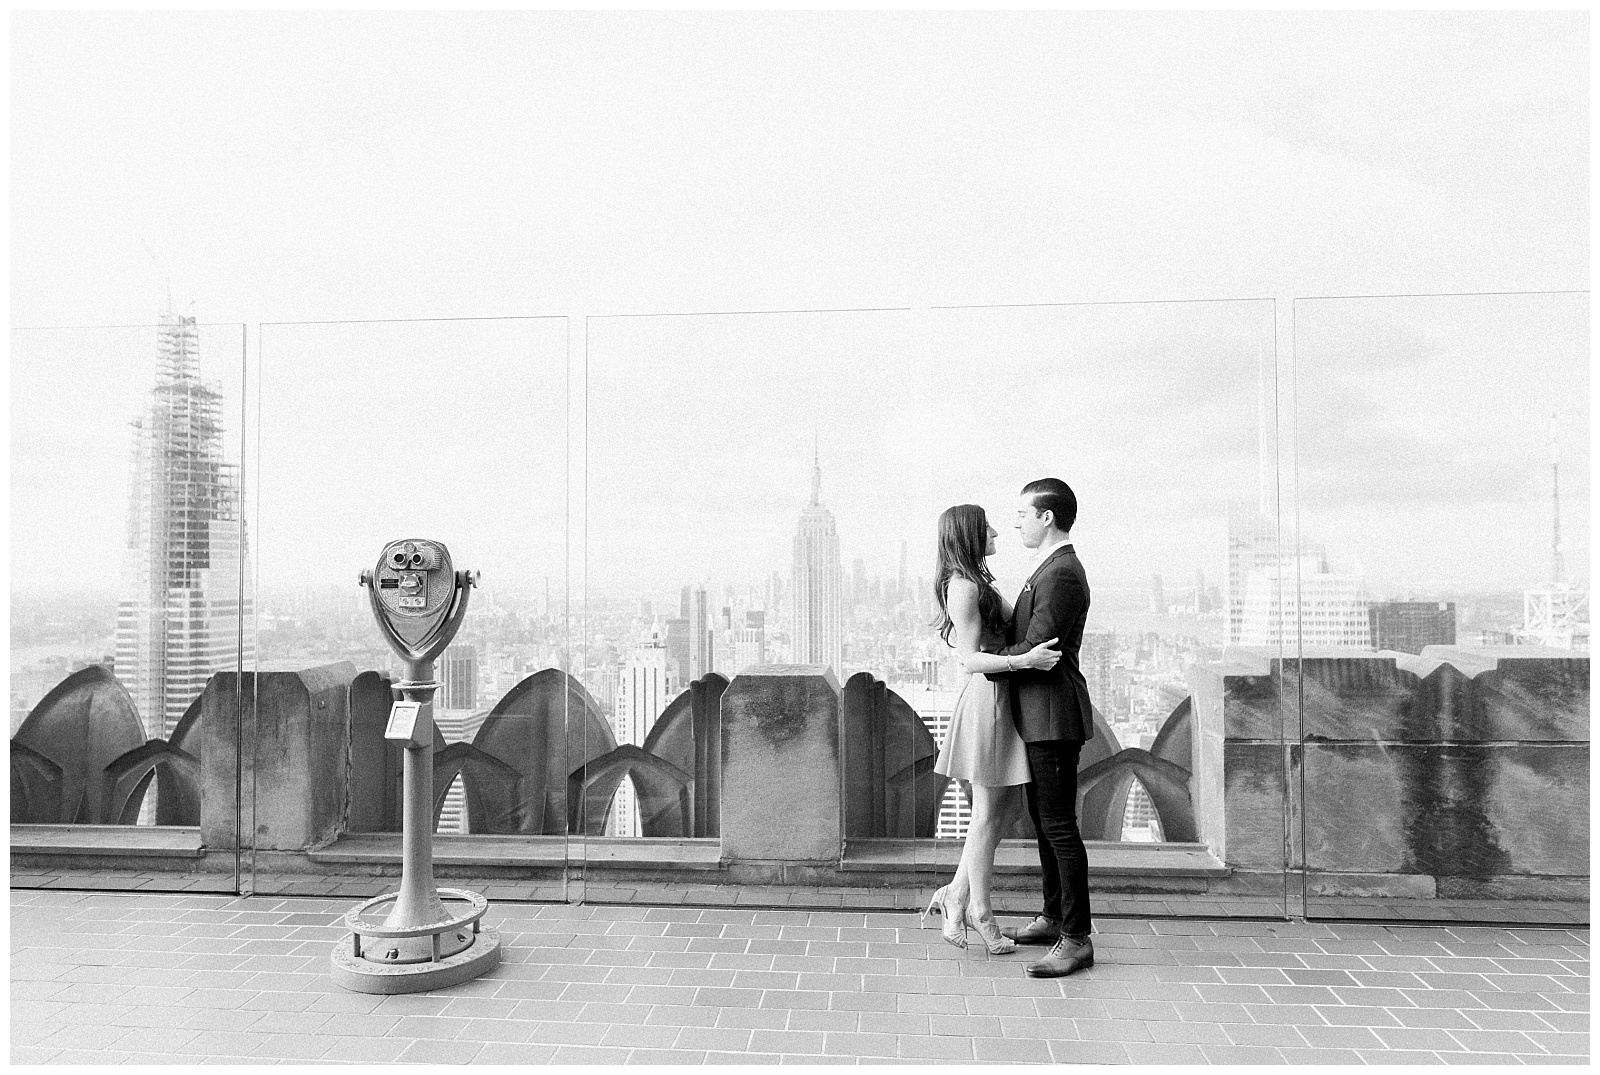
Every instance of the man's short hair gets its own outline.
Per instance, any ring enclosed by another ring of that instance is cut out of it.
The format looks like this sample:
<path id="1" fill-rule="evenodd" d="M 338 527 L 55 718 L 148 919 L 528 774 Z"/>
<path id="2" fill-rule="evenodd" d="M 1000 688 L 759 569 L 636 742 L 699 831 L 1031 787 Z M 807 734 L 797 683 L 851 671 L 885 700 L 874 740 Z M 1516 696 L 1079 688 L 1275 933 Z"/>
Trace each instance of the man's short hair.
<path id="1" fill-rule="evenodd" d="M 1054 527 L 1063 532 L 1069 532 L 1075 523 L 1078 511 L 1077 499 L 1071 488 L 1062 479 L 1046 478 L 1033 481 L 1022 487 L 1022 495 L 1031 497 L 1034 510 L 1040 514 L 1049 509 L 1053 514 Z"/>

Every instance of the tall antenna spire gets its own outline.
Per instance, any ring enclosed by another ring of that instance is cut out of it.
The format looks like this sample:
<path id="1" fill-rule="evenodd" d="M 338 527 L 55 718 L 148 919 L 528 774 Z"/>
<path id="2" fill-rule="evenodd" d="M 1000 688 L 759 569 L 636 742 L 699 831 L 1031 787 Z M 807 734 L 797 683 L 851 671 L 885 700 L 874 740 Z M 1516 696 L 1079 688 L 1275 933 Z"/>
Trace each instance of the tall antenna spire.
<path id="1" fill-rule="evenodd" d="M 820 461 L 820 433 L 814 433 L 814 464 L 811 499 L 811 506 L 818 506 L 820 501 L 820 486 L 821 482 Z"/>
<path id="2" fill-rule="evenodd" d="M 1276 479 L 1274 395 L 1276 371 L 1271 365 L 1271 354 L 1263 345 L 1258 351 L 1257 430 L 1258 444 L 1258 497 L 1257 510 L 1262 517 L 1274 518 L 1277 510 Z"/>
<path id="3" fill-rule="evenodd" d="M 1550 430 L 1550 441 L 1552 476 L 1552 508 L 1553 512 L 1552 549 L 1552 585 L 1558 586 L 1562 585 L 1564 573 L 1560 528 L 1559 479 L 1559 457 L 1557 433 L 1557 412 L 1552 412 Z"/>

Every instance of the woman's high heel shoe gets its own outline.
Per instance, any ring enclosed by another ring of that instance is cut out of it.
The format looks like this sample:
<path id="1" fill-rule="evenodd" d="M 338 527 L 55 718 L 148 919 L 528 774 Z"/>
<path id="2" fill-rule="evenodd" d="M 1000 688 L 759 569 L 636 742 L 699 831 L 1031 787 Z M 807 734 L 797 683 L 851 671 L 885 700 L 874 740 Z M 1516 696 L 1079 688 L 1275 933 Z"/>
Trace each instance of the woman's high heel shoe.
<path id="1" fill-rule="evenodd" d="M 941 929 L 941 935 L 946 943 L 963 950 L 967 947 L 966 933 L 967 925 L 965 913 L 965 905 L 961 905 L 953 912 L 944 899 L 948 886 L 940 889 L 936 896 L 939 901 L 944 924 Z"/>
<path id="2" fill-rule="evenodd" d="M 1007 954 L 1015 951 L 1018 947 L 1015 941 L 1002 935 L 998 925 L 992 916 L 987 919 L 979 919 L 973 922 L 973 927 L 982 939 L 989 954 L 994 955 Z"/>
<path id="3" fill-rule="evenodd" d="M 940 934 L 945 941 L 955 947 L 962 949 L 966 948 L 966 925 L 964 907 L 952 914 L 944 902 L 949 886 L 944 886 L 934 892 L 927 908 L 920 916 L 920 922 L 924 925 L 928 914 L 938 915 L 945 920 Z"/>

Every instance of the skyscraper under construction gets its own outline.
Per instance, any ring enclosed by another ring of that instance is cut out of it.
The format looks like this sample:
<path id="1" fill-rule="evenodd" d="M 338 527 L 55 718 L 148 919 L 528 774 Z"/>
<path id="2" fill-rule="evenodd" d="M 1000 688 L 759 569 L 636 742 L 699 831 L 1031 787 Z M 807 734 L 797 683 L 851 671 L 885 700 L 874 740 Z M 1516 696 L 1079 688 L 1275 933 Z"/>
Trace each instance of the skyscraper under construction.
<path id="1" fill-rule="evenodd" d="M 252 614 L 242 586 L 247 560 L 241 517 L 237 466 L 223 460 L 223 397 L 219 384 L 200 379 L 198 333 L 194 318 L 164 315 L 157 331 L 156 376 L 147 408 L 133 423 L 132 483 L 116 637 L 115 672 L 131 694 L 150 737 L 167 738 L 214 671 L 234 669 L 239 661 L 253 661 L 253 632 L 240 630 Z"/>

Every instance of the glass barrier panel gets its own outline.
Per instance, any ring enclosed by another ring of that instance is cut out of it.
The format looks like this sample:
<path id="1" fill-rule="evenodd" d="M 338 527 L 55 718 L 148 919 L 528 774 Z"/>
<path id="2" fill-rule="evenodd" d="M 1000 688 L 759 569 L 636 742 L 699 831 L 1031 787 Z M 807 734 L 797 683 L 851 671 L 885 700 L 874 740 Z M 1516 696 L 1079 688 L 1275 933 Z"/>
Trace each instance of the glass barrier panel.
<path id="1" fill-rule="evenodd" d="M 999 535 L 988 565 L 1003 598 L 1028 609 L 1013 620 L 1012 637 L 1027 640 L 1045 536 L 1022 531 L 1023 485 L 1048 476 L 1065 480 L 1080 509 L 1069 539 L 1090 593 L 1081 633 L 1066 631 L 1063 662 L 1076 665 L 1093 719 L 1077 752 L 1075 795 L 1078 830 L 1086 844 L 1095 914 L 1284 916 L 1288 787 L 1292 761 L 1284 725 L 1281 634 L 1268 629 L 1276 607 L 1268 593 L 1249 599 L 1251 578 L 1283 561 L 1278 499 L 1278 383 L 1274 307 L 1270 300 L 939 308 L 930 312 L 929 411 L 915 423 L 935 467 L 933 503 L 979 505 Z M 1024 924 L 1047 908 L 1034 807 L 1042 791 L 1035 785 L 993 803 L 991 824 L 1003 831 L 995 853 L 993 905 L 1007 924 Z M 1042 742 L 1052 734 L 1045 712 L 1026 698 L 1027 672 L 1006 688 L 1019 731 Z M 950 791 L 936 843 L 950 862 L 972 823 L 967 804 Z"/>
<path id="2" fill-rule="evenodd" d="M 418 537 L 444 543 L 456 571 L 478 571 L 458 633 L 434 663 L 434 857 L 436 878 L 472 888 L 512 889 L 522 899 L 565 900 L 568 767 L 564 755 L 570 678 L 561 595 L 566 587 L 567 319 L 555 317 L 262 325 L 260 516 L 262 706 L 349 706 L 342 726 L 316 720 L 301 732 L 287 713 L 261 712 L 255 762 L 263 767 L 254 789 L 256 887 L 298 892 L 353 879 L 370 881 L 373 895 L 391 888 L 400 856 L 402 747 L 385 736 L 393 691 L 408 669 L 383 638 L 358 573 L 373 568 L 390 541 Z M 297 748 L 330 760 L 331 794 L 304 771 L 268 781 L 275 759 Z M 277 741 L 298 734 L 321 736 L 306 743 Z"/>
<path id="3" fill-rule="evenodd" d="M 562 770 L 567 774 L 565 831 L 567 835 L 566 899 L 569 904 L 582 904 L 587 899 L 586 859 L 587 849 L 584 831 L 584 785 L 587 772 L 585 746 L 593 737 L 594 701 L 585 685 L 589 680 L 587 634 L 587 594 L 588 578 L 586 547 L 589 502 L 586 489 L 589 418 L 586 378 L 587 362 L 586 321 L 576 320 L 568 323 L 567 395 L 566 526 L 567 569 L 563 586 L 552 594 L 552 617 L 558 613 L 563 632 L 560 666 L 569 673 L 564 705 Z"/>
<path id="4" fill-rule="evenodd" d="M 1587 923 L 1589 822 L 1589 295 L 1581 293 L 1297 300 L 1294 307 L 1300 538 L 1295 573 L 1303 751 L 1302 817 L 1307 915 L 1320 917 Z"/>
<path id="5" fill-rule="evenodd" d="M 11 333 L 11 854 L 13 887 L 91 871 L 129 888 L 229 892 L 239 889 L 238 771 L 243 675 L 254 659 L 250 562 L 253 538 L 243 523 L 245 327 L 199 324 L 193 316 L 168 314 L 156 325 L 104 328 L 16 329 Z"/>
<path id="6" fill-rule="evenodd" d="M 584 832 L 591 900 L 651 897 L 696 905 L 812 905 L 908 911 L 925 900 L 931 863 L 916 837 L 935 828 L 934 736 L 915 707 L 937 686 L 942 650 L 932 626 L 933 515 L 928 512 L 921 346 L 904 311 L 590 317 L 586 330 L 586 584 L 580 646 L 593 713 L 575 744 L 585 757 Z"/>

